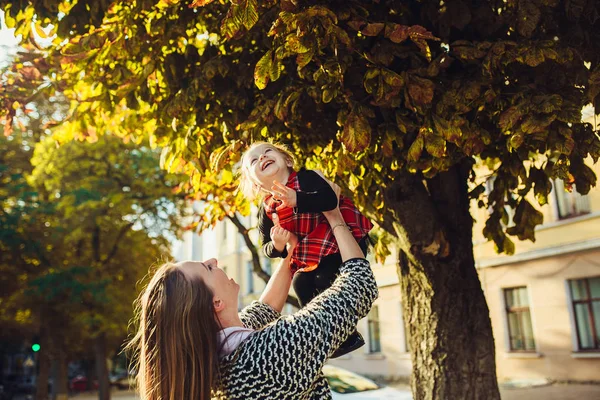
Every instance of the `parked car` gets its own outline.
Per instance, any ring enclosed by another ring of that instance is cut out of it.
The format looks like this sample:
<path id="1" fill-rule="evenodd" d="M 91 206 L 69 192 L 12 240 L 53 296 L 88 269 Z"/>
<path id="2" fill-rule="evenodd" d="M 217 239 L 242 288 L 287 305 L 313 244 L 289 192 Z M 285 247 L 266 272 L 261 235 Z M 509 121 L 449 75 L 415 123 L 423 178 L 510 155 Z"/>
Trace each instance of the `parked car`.
<path id="1" fill-rule="evenodd" d="M 79 392 L 88 390 L 88 380 L 86 376 L 82 375 L 78 375 L 69 381 L 69 390 L 73 392 Z M 94 380 L 90 389 L 97 390 L 99 386 L 98 385 L 98 381 Z"/>
<path id="2" fill-rule="evenodd" d="M 382 386 L 369 379 L 345 369 L 328 365 L 323 366 L 323 372 L 331 388 L 333 400 L 367 400 L 371 399 L 386 400 L 412 400 L 412 394 L 408 391 L 402 391 L 389 387 Z"/>
<path id="3" fill-rule="evenodd" d="M 0 384 L 0 400 L 12 400 L 14 395 L 14 393 L 4 386 L 5 385 Z"/>
<path id="4" fill-rule="evenodd" d="M 110 381 L 111 386 L 113 386 L 121 390 L 131 389 L 135 387 L 136 383 L 135 382 L 135 375 L 131 373 L 125 372 L 121 373 L 113 376 Z"/>

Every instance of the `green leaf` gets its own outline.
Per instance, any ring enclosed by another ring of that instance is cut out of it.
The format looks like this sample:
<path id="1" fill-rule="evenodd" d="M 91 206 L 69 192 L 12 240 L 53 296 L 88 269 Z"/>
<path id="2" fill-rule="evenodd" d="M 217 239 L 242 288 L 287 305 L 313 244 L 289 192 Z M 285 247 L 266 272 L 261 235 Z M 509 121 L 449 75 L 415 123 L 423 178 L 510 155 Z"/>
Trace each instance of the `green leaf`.
<path id="1" fill-rule="evenodd" d="M 425 147 L 428 153 L 435 157 L 440 158 L 444 157 L 446 153 L 446 142 L 443 137 L 434 134 L 432 135 L 428 135 L 425 139 Z"/>
<path id="2" fill-rule="evenodd" d="M 449 142 L 455 143 L 459 140 L 462 135 L 462 130 L 455 121 L 448 121 L 434 114 L 432 115 L 433 125 L 434 131 L 437 135 L 442 137 Z"/>
<path id="3" fill-rule="evenodd" d="M 522 199 L 517 206 L 513 219 L 515 226 L 508 228 L 506 232 L 510 235 L 516 235 L 521 240 L 530 240 L 535 243 L 535 227 L 543 223 L 543 214 L 532 206 L 526 199 Z"/>
<path id="4" fill-rule="evenodd" d="M 309 64 L 313 57 L 315 53 L 315 49 L 310 49 L 308 52 L 299 54 L 296 58 L 296 62 L 298 66 L 298 70 L 304 67 Z"/>
<path id="5" fill-rule="evenodd" d="M 592 72 L 589 77 L 588 83 L 589 83 L 587 90 L 587 98 L 593 103 L 600 92 L 600 65 L 597 65 Z"/>
<path id="6" fill-rule="evenodd" d="M 300 38 L 294 33 L 289 35 L 288 35 L 286 39 L 286 47 L 293 52 L 298 54 L 305 53 L 311 51 L 311 47 L 305 46 L 302 42 Z"/>
<path id="7" fill-rule="evenodd" d="M 280 59 L 275 56 L 274 60 L 271 63 L 269 71 L 269 76 L 270 80 L 274 82 L 278 80 L 281 74 L 282 68 L 283 70 L 283 65 Z"/>
<path id="8" fill-rule="evenodd" d="M 273 62 L 272 57 L 273 55 L 272 50 L 268 50 L 261 58 L 257 63 L 255 67 L 254 76 L 255 84 L 258 89 L 262 90 L 267 86 L 268 82 L 273 70 Z"/>
<path id="9" fill-rule="evenodd" d="M 517 30 L 522 36 L 526 37 L 530 37 L 536 29 L 541 17 L 541 12 L 534 2 L 530 0 L 519 0 L 517 15 Z"/>
<path id="10" fill-rule="evenodd" d="M 410 161 L 415 162 L 419 160 L 423 151 L 424 143 L 423 134 L 419 133 L 412 144 L 411 145 L 408 151 L 407 158 Z"/>
<path id="11" fill-rule="evenodd" d="M 362 115 L 357 115 L 356 113 L 352 112 L 347 118 L 344 125 L 341 137 L 341 141 L 349 152 L 354 153 L 362 151 L 368 147 L 371 137 L 371 127 L 369 121 Z"/>
<path id="12" fill-rule="evenodd" d="M 432 61 L 432 56 L 431 51 L 428 44 L 426 40 L 432 40 L 439 41 L 440 39 L 434 36 L 431 32 L 427 31 L 424 27 L 418 25 L 414 25 L 409 28 L 409 36 L 414 43 L 421 49 L 421 51 L 428 61 Z"/>
<path id="13" fill-rule="evenodd" d="M 399 88 L 404 86 L 404 79 L 398 74 L 390 70 L 386 69 L 382 69 L 382 72 L 381 72 L 385 82 L 389 85 L 395 88 Z M 365 77 L 367 76 L 366 74 Z"/>
<path id="14" fill-rule="evenodd" d="M 531 47 L 529 48 L 528 48 L 525 54 L 525 64 L 531 67 L 536 67 L 541 64 L 545 61 L 544 51 L 543 50 L 536 47 Z"/>
<path id="15" fill-rule="evenodd" d="M 241 12 L 241 21 L 248 31 L 259 21 L 259 17 L 257 9 L 257 0 L 243 0 L 240 2 Z"/>
<path id="16" fill-rule="evenodd" d="M 324 89 L 322 93 L 322 99 L 323 103 L 329 103 L 334 98 L 335 94 L 336 94 L 334 90 L 328 89 Z"/>
<path id="17" fill-rule="evenodd" d="M 523 144 L 525 137 L 523 133 L 524 132 L 518 131 L 510 136 L 508 143 L 508 146 L 509 150 L 517 150 Z"/>
<path id="18" fill-rule="evenodd" d="M 427 79 L 412 75 L 409 80 L 407 87 L 408 88 L 408 92 L 412 100 L 414 105 L 421 107 L 428 105 L 432 102 L 434 94 L 434 90 L 435 86 L 433 82 Z"/>
<path id="19" fill-rule="evenodd" d="M 409 27 L 404 25 L 394 24 L 387 24 L 385 30 L 385 37 L 389 39 L 395 43 L 400 43 L 408 39 L 409 35 Z"/>
<path id="20" fill-rule="evenodd" d="M 195 0 L 188 6 L 191 8 L 198 7 L 202 7 L 207 5 L 213 2 L 215 0 Z"/>
<path id="21" fill-rule="evenodd" d="M 367 26 L 361 30 L 361 33 L 366 36 L 375 36 L 379 35 L 384 28 L 385 25 L 382 23 L 369 23 L 371 24 L 367 24 Z"/>
<path id="22" fill-rule="evenodd" d="M 522 114 L 519 108 L 515 106 L 513 106 L 503 112 L 500 116 L 499 123 L 500 128 L 504 131 L 510 130 L 521 120 Z"/>

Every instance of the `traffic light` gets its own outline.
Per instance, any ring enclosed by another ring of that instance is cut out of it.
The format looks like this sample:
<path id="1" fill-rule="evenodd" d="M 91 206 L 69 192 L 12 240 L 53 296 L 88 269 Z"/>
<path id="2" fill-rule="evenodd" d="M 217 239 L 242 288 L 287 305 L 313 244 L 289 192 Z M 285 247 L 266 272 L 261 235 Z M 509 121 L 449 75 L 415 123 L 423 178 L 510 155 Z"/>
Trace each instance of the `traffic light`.
<path id="1" fill-rule="evenodd" d="M 34 335 L 32 340 L 31 343 L 31 350 L 35 353 L 39 352 L 41 348 L 39 335 Z"/>

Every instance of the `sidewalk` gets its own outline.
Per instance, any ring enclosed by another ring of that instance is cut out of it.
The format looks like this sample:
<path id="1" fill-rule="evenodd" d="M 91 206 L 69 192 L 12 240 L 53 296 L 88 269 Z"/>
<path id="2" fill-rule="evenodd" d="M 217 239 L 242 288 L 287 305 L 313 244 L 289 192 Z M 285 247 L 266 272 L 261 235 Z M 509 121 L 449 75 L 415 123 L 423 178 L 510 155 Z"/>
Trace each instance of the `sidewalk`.
<path id="1" fill-rule="evenodd" d="M 528 388 L 501 388 L 501 396 L 502 400 L 527 400 L 532 399 L 555 400 L 596 400 L 600 399 L 600 385 L 590 384 L 549 384 L 551 385 Z"/>
<path id="2" fill-rule="evenodd" d="M 554 400 L 596 400 L 600 399 L 600 385 L 586 384 L 551 384 L 551 385 L 527 388 L 511 388 L 501 387 L 501 396 L 502 400 L 529 400 L 533 399 Z M 112 391 L 112 399 L 127 400 L 140 400 L 133 391 Z M 97 400 L 97 393 L 92 392 L 90 393 L 81 393 L 68 398 L 75 400 Z M 398 389 L 407 389 L 406 385 L 398 385 Z"/>
<path id="3" fill-rule="evenodd" d="M 135 395 L 134 391 L 122 390 L 112 390 L 111 393 L 111 399 L 128 400 L 139 400 L 139 398 Z M 78 400 L 97 400 L 98 396 L 97 392 L 83 392 L 70 396 L 69 399 Z"/>
<path id="4" fill-rule="evenodd" d="M 520 388 L 507 387 L 500 385 L 501 400 L 530 400 L 534 399 L 553 400 L 600 400 L 600 385 L 594 384 L 550 384 L 543 386 Z M 391 386 L 399 389 L 410 390 L 409 386 L 401 384 Z"/>

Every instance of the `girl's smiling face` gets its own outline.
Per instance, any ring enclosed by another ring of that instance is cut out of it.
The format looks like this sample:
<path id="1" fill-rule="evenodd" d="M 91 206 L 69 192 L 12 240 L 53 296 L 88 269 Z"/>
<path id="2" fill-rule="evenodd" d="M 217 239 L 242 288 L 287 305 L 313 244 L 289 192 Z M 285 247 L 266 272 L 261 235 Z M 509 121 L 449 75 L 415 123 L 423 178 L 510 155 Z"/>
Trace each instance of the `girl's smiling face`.
<path id="1" fill-rule="evenodd" d="M 244 157 L 243 167 L 247 169 L 250 179 L 264 189 L 269 190 L 275 180 L 285 183 L 286 182 L 293 164 L 287 157 L 276 148 L 269 144 L 262 144 L 253 148 L 246 153 Z"/>

